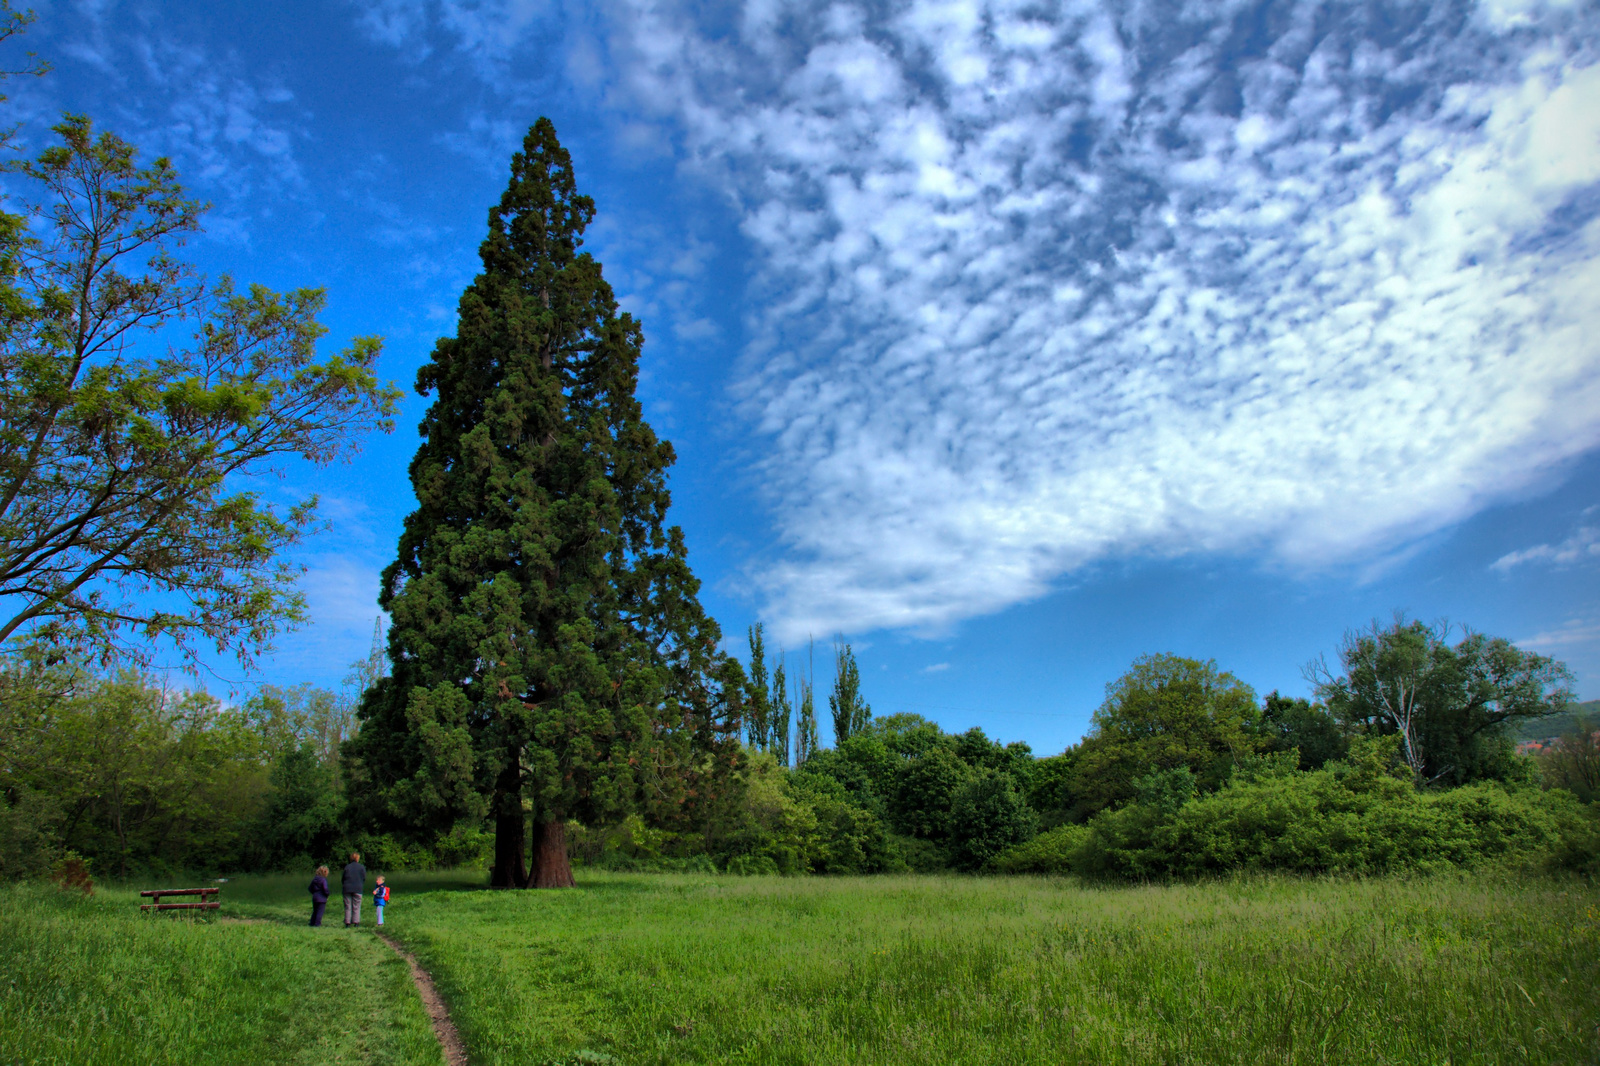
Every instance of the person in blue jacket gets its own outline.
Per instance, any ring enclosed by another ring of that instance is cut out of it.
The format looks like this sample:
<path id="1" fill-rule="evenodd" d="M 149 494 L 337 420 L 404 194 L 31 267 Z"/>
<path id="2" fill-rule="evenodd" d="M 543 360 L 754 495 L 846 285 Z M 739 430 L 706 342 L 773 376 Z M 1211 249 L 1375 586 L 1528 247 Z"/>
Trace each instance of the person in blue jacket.
<path id="1" fill-rule="evenodd" d="M 384 909 L 389 901 L 390 891 L 386 885 L 384 875 L 379 875 L 376 879 L 376 886 L 373 893 L 376 913 L 376 924 L 380 926 L 384 924 Z"/>
<path id="2" fill-rule="evenodd" d="M 312 896 L 313 910 L 309 925 L 320 928 L 329 894 L 329 887 L 327 881 L 329 870 L 327 866 L 319 866 L 309 886 L 309 890 Z"/>

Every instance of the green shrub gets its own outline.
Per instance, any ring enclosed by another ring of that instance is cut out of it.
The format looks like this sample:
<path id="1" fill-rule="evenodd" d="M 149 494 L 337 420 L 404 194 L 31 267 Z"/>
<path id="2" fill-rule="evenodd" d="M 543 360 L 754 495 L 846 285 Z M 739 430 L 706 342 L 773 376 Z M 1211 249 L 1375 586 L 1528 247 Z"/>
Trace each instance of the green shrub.
<path id="1" fill-rule="evenodd" d="M 971 779 L 956 796 L 951 813 L 952 852 L 957 866 L 967 870 L 977 870 L 1010 847 L 1030 839 L 1037 831 L 1037 815 L 1027 803 L 1011 775 L 987 769 Z"/>
<path id="2" fill-rule="evenodd" d="M 1064 827 L 996 856 L 992 867 L 1007 872 L 1071 873 L 1120 879 L 1198 875 L 1245 869 L 1259 870 L 1376 872 L 1526 861 L 1540 855 L 1561 854 L 1558 864 L 1581 870 L 1596 846 L 1584 827 L 1592 825 L 1570 795 L 1486 781 L 1442 792 L 1418 791 L 1392 761 L 1391 742 L 1357 744 L 1351 759 L 1308 772 L 1295 770 L 1298 759 L 1293 751 L 1243 759 L 1232 777 L 1215 793 L 1195 797 L 1185 769 L 1141 777 L 1135 784 L 1139 800 L 1095 816 L 1087 825 Z"/>
<path id="3" fill-rule="evenodd" d="M 726 862 L 725 873 L 748 876 L 775 875 L 780 872 L 776 863 L 769 855 L 735 855 Z"/>
<path id="4" fill-rule="evenodd" d="M 1011 847 L 997 856 L 991 863 L 992 868 L 1001 873 L 1064 874 L 1078 871 L 1082 864 L 1081 851 L 1090 833 L 1089 827 L 1082 825 L 1064 825 L 1043 833 L 1024 843 Z"/>
<path id="5" fill-rule="evenodd" d="M 41 877 L 48 873 L 63 854 L 58 835 L 62 819 L 60 807 L 54 798 L 43 792 L 23 788 L 18 790 L 15 803 L 8 804 L 4 795 L 0 792 L 0 880 L 16 880 Z"/>

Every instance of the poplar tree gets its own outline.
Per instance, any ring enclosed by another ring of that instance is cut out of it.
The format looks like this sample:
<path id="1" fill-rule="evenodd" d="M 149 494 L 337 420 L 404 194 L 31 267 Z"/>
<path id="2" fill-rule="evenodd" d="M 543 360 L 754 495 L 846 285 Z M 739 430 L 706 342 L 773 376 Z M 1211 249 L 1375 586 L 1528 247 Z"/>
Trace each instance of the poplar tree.
<path id="1" fill-rule="evenodd" d="M 808 648 L 808 671 L 798 682 L 798 705 L 795 741 L 795 766 L 801 766 L 819 749 L 819 743 L 814 698 L 814 648 Z"/>
<path id="2" fill-rule="evenodd" d="M 834 688 L 828 699 L 833 722 L 836 746 L 866 728 L 871 719 L 871 709 L 861 696 L 859 670 L 851 646 L 847 643 L 836 647 L 836 671 Z"/>
<path id="3" fill-rule="evenodd" d="M 665 527 L 672 448 L 647 425 L 635 394 L 642 337 L 640 324 L 619 310 L 597 260 L 579 248 L 595 204 L 577 191 L 571 161 L 547 118 L 528 132 L 479 250 L 483 269 L 461 296 L 456 336 L 440 339 L 416 380 L 419 393 L 433 395 L 410 474 L 419 507 L 405 520 L 397 560 L 384 571 L 379 603 L 390 612 L 390 677 L 379 679 L 363 698 L 361 731 L 348 747 L 351 787 L 366 821 L 422 833 L 489 816 L 496 836 L 492 883 L 499 887 L 559 887 L 573 884 L 565 843 L 566 822 L 602 823 L 640 809 L 682 811 L 713 800 L 737 757 L 739 666 L 716 650 L 721 632 L 701 608 L 681 529 Z M 533 821 L 533 862 L 527 855 L 527 816 Z"/>
<path id="4" fill-rule="evenodd" d="M 790 752 L 790 726 L 793 713 L 793 705 L 787 681 L 784 658 L 780 655 L 779 661 L 773 673 L 769 715 L 770 729 L 770 747 L 781 766 L 788 767 Z"/>
<path id="5" fill-rule="evenodd" d="M 758 751 L 767 750 L 770 743 L 770 722 L 772 702 L 768 692 L 768 672 L 765 659 L 764 626 L 760 621 L 748 629 L 748 636 L 751 658 L 745 706 L 746 724 L 749 743 Z"/>

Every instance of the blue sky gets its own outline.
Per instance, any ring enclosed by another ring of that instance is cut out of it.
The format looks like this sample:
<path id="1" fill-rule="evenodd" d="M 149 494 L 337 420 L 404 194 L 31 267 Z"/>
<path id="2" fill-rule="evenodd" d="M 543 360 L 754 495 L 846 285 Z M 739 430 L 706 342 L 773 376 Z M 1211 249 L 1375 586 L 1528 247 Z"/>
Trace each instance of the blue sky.
<path id="1" fill-rule="evenodd" d="M 678 446 L 674 513 L 732 649 L 757 617 L 792 651 L 814 634 L 823 689 L 835 633 L 854 641 L 876 711 L 911 710 L 1053 753 L 1080 736 L 1107 683 L 1146 651 L 1211 657 L 1262 691 L 1306 692 L 1301 668 L 1351 628 L 1397 609 L 1510 637 L 1569 662 L 1585 698 L 1600 696 L 1600 16 L 1594 4 L 1275 4 L 616 2 L 143 3 L 45 2 L 23 43 L 55 66 L 47 78 L 11 83 L 8 107 L 33 145 L 61 110 L 77 110 L 174 163 L 214 210 L 189 253 L 209 271 L 277 287 L 326 286 L 331 343 L 382 333 L 385 374 L 408 388 L 476 266 L 476 247 L 519 137 L 539 114 L 552 117 L 600 211 L 589 244 L 648 335 L 642 390 L 650 420 Z M 349 467 L 292 470 L 271 494 L 320 493 L 331 527 L 302 553 L 314 625 L 287 637 L 254 679 L 219 665 L 213 688 L 307 681 L 336 686 L 371 639 L 377 578 L 412 501 L 405 473 L 424 401 L 412 395 L 395 434 L 371 439 Z"/>

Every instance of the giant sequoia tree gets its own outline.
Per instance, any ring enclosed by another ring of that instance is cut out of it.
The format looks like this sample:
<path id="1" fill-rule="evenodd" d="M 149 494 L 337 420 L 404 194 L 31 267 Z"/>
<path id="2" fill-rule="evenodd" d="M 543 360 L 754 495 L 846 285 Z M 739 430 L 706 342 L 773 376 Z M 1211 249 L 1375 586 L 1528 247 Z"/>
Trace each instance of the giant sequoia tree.
<path id="1" fill-rule="evenodd" d="M 380 602 L 391 614 L 392 676 L 375 684 L 363 702 L 363 729 L 349 747 L 352 794 L 368 796 L 363 813 L 373 822 L 423 831 L 486 815 L 495 823 L 494 884 L 504 887 L 571 885 L 564 826 L 570 818 L 591 824 L 644 808 L 669 817 L 713 801 L 736 756 L 741 668 L 715 650 L 720 631 L 700 608 L 680 529 L 664 527 L 673 450 L 645 423 L 635 392 L 642 333 L 638 322 L 621 313 L 597 261 L 579 249 L 595 205 L 576 191 L 571 162 L 548 119 L 540 119 L 527 136 L 479 251 L 484 268 L 460 298 L 457 334 L 440 340 L 418 377 L 418 392 L 435 394 L 410 473 L 420 506 L 406 521 L 397 559 L 384 573 Z M 533 862 L 526 853 L 528 815 L 533 823 Z"/>

